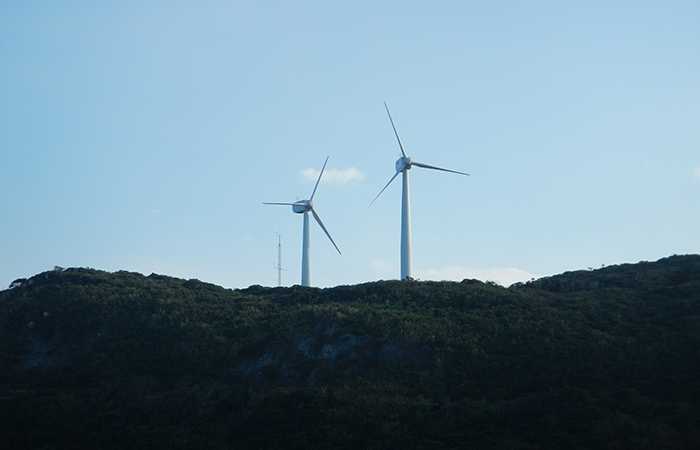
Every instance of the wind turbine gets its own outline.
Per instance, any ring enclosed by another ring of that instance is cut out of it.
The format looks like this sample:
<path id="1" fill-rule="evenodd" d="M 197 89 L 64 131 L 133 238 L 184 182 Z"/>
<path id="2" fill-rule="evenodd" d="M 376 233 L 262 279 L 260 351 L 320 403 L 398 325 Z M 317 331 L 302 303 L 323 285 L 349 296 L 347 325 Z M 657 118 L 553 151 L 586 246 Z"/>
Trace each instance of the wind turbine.
<path id="1" fill-rule="evenodd" d="M 371 206 L 401 172 L 402 176 L 402 199 L 401 222 L 401 280 L 406 279 L 411 277 L 411 247 L 410 212 L 409 178 L 408 173 L 412 166 L 459 174 L 467 176 L 470 175 L 466 173 L 425 164 L 413 161 L 406 153 L 400 139 L 387 105 L 386 102 L 384 104 L 401 150 L 402 156 L 395 162 L 396 172 L 393 176 L 375 198 L 370 205 Z"/>
<path id="2" fill-rule="evenodd" d="M 310 286 L 311 281 L 310 270 L 310 253 L 309 224 L 309 211 L 316 221 L 323 230 L 340 255 L 341 253 L 331 236 L 313 207 L 313 200 L 320 181 L 326 166 L 329 157 L 327 157 L 322 168 L 317 181 L 310 198 L 307 200 L 301 200 L 291 203 L 262 203 L 269 205 L 283 205 L 292 206 L 292 212 L 299 214 L 303 214 L 303 231 L 302 254 L 302 263 L 301 286 Z"/>

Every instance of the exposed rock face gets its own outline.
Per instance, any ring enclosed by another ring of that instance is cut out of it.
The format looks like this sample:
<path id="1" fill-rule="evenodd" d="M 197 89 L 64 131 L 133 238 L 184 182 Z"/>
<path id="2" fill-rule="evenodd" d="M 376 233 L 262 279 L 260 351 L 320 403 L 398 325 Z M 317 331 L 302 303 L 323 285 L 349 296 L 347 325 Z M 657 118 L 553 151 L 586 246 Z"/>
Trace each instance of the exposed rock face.
<path id="1" fill-rule="evenodd" d="M 277 383 L 311 387 L 322 385 L 326 379 L 339 377 L 346 378 L 362 373 L 371 373 L 377 370 L 392 368 L 408 368 L 431 369 L 433 352 L 426 344 L 417 348 L 404 348 L 392 343 L 378 341 L 370 338 L 345 332 L 340 324 L 319 322 L 309 334 L 299 334 L 291 345 L 268 345 L 262 354 L 246 358 L 231 369 L 231 374 L 245 382 L 254 384 Z"/>
<path id="2" fill-rule="evenodd" d="M 20 369 L 21 371 L 41 369 L 54 369 L 69 364 L 78 362 L 84 358 L 92 357 L 94 343 L 101 339 L 108 334 L 105 331 L 84 336 L 74 337 L 67 340 L 62 340 L 56 335 L 45 338 L 38 334 L 32 334 L 25 338 L 27 350 L 26 358 Z"/>

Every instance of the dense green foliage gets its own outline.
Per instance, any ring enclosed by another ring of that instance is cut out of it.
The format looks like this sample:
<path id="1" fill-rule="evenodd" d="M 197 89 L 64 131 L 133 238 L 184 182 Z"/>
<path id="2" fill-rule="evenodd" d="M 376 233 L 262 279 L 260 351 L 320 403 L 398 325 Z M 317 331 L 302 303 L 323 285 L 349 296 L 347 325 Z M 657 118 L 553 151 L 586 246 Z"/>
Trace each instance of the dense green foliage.
<path id="1" fill-rule="evenodd" d="M 474 280 L 455 282 L 385 281 L 323 289 L 301 287 L 226 289 L 195 280 L 183 280 L 157 275 L 62 268 L 13 282 L 10 289 L 0 292 L 0 449 L 269 448 L 527 448 L 700 449 L 700 256 L 690 255 L 558 275 L 507 288 Z"/>

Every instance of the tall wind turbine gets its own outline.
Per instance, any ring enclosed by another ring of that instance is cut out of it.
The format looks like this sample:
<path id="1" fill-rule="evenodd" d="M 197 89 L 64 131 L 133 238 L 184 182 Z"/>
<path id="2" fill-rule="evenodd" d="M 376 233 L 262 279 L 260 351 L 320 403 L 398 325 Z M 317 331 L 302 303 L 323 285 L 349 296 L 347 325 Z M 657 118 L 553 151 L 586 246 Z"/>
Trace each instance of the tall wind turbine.
<path id="1" fill-rule="evenodd" d="M 302 286 L 310 286 L 311 281 L 310 268 L 310 250 L 309 227 L 309 211 L 316 221 L 323 230 L 340 255 L 341 253 L 331 236 L 313 207 L 313 200 L 320 181 L 326 166 L 329 157 L 327 157 L 322 168 L 317 181 L 310 198 L 307 200 L 302 200 L 291 203 L 268 203 L 264 202 L 263 204 L 274 205 L 283 205 L 292 206 L 293 213 L 303 214 L 302 264 L 301 283 Z"/>
<path id="2" fill-rule="evenodd" d="M 375 198 L 370 205 L 371 206 L 401 172 L 402 176 L 402 199 L 401 222 L 401 280 L 406 279 L 411 277 L 411 241 L 409 179 L 408 173 L 412 166 L 454 173 L 467 176 L 470 175 L 466 173 L 425 164 L 413 161 L 406 153 L 400 139 L 387 105 L 384 103 L 386 110 L 388 114 L 402 154 L 402 156 L 395 162 L 396 172 L 393 176 Z"/>

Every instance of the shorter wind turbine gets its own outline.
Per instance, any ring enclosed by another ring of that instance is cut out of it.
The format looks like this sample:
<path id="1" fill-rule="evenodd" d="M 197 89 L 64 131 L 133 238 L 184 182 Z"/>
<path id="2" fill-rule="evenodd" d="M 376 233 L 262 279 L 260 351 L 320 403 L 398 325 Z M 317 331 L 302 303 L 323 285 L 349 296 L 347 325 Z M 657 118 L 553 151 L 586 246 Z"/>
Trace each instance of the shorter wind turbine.
<path id="1" fill-rule="evenodd" d="M 411 277 L 411 253 L 410 208 L 409 181 L 408 172 L 412 166 L 459 174 L 467 176 L 470 174 L 429 165 L 413 161 L 406 153 L 401 142 L 397 131 L 387 105 L 384 103 L 386 110 L 388 114 L 401 151 L 402 155 L 395 163 L 396 172 L 393 176 L 375 198 L 370 205 L 371 206 L 401 172 L 402 176 L 402 201 L 401 224 L 401 280 L 406 279 Z"/>
<path id="2" fill-rule="evenodd" d="M 331 236 L 313 207 L 313 200 L 320 181 L 326 166 L 329 157 L 327 157 L 321 170 L 317 181 L 310 198 L 307 200 L 301 200 L 290 203 L 269 203 L 265 202 L 262 204 L 273 205 L 281 205 L 292 206 L 293 213 L 303 214 L 303 231 L 302 254 L 302 263 L 301 286 L 310 286 L 311 281 L 310 268 L 310 250 L 309 227 L 309 213 L 310 211 L 316 221 L 325 233 L 339 254 L 341 253 Z"/>

